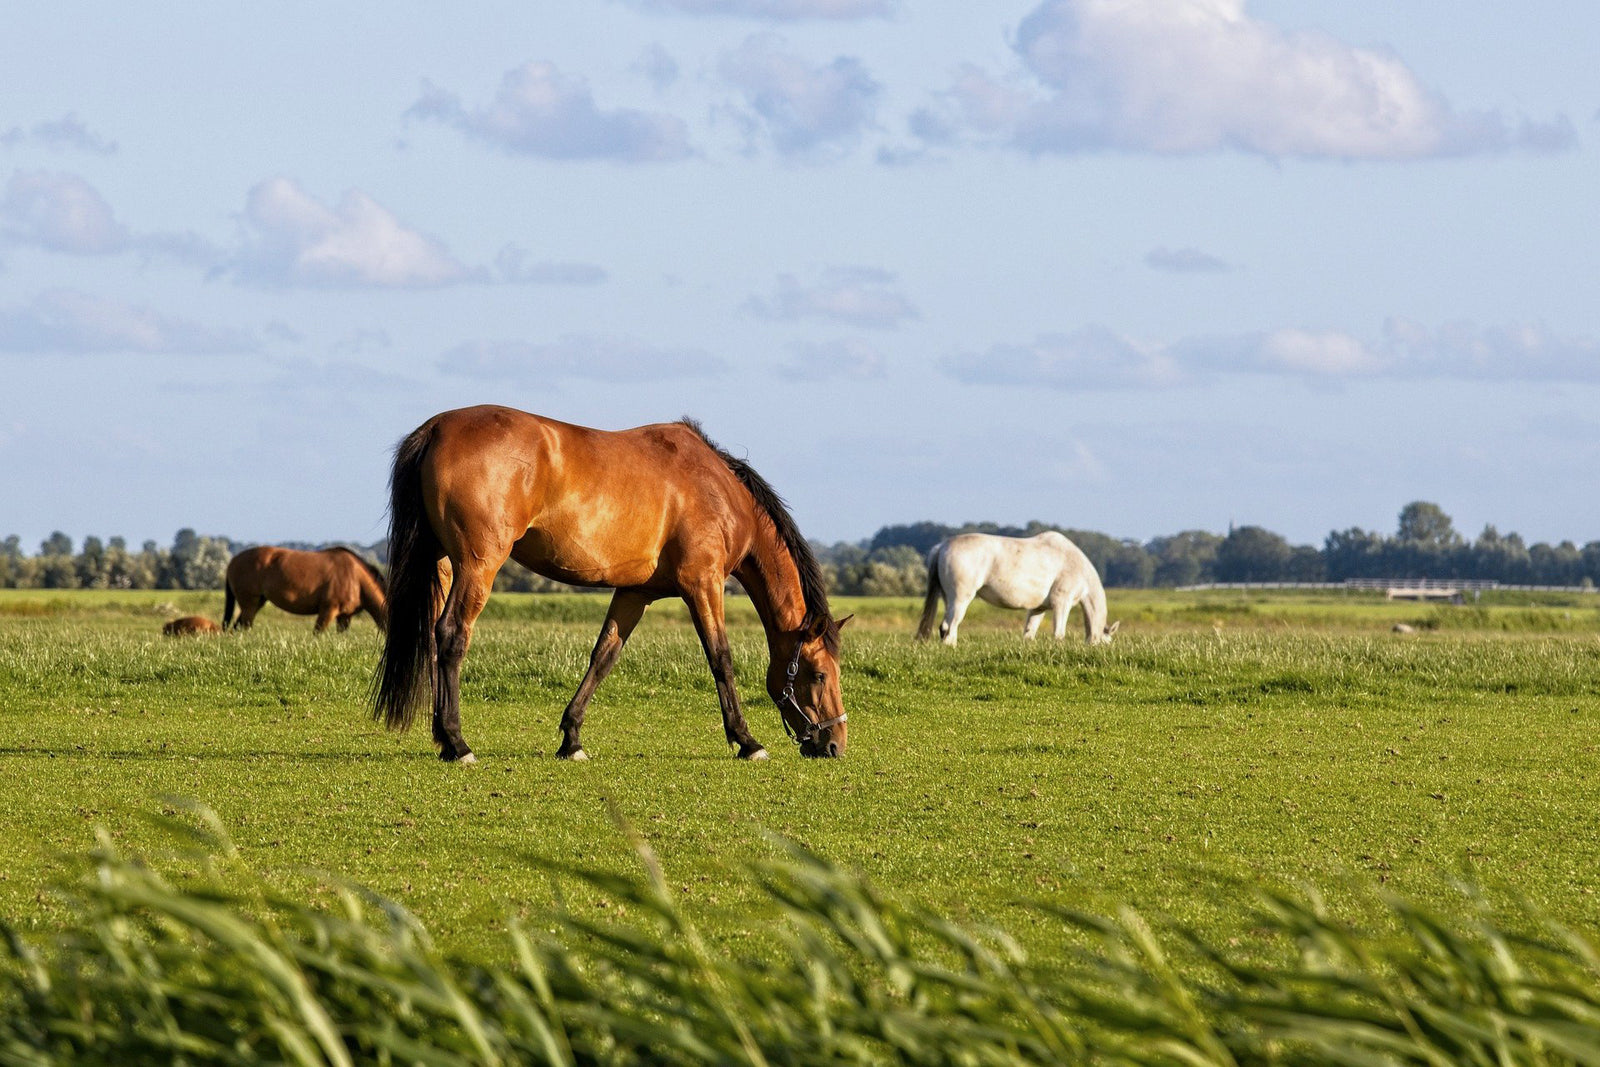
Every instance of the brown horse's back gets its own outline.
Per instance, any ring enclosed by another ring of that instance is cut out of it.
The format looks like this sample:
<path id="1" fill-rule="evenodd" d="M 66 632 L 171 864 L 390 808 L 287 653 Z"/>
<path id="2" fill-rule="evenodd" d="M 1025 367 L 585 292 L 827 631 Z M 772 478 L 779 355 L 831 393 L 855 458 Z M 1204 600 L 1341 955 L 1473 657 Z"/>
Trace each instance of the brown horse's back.
<path id="1" fill-rule="evenodd" d="M 543 576 L 578 585 L 677 590 L 684 569 L 741 558 L 748 550 L 755 520 L 748 496 L 726 464 L 692 428 L 680 423 L 656 424 L 623 431 L 599 431 L 503 407 L 485 406 L 446 412 L 433 421 L 432 444 L 421 467 L 424 508 L 447 556 L 470 545 L 500 542 L 510 557 Z"/>

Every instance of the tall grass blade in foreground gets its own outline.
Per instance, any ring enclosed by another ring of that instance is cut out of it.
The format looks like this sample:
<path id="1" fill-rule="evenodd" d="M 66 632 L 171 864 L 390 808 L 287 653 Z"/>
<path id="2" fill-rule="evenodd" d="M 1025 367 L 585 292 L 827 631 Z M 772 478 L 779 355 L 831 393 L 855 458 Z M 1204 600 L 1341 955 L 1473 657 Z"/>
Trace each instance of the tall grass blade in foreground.
<path id="1" fill-rule="evenodd" d="M 1268 894 L 1258 900 L 1248 950 L 1153 926 L 1128 907 L 1098 915 L 1041 906 L 1042 913 L 1077 930 L 1077 949 L 1063 958 L 1035 959 L 1005 931 L 966 926 L 894 897 L 794 846 L 750 872 L 782 915 L 762 925 L 763 950 L 750 958 L 715 949 L 678 905 L 647 846 L 635 840 L 646 871 L 641 878 L 549 866 L 558 877 L 584 880 L 624 905 L 627 921 L 595 922 L 564 913 L 510 928 L 503 965 L 473 965 L 441 954 L 419 921 L 393 902 L 344 886 L 326 911 L 277 897 L 247 871 L 225 840 L 214 840 L 208 875 L 184 886 L 117 851 L 103 835 L 84 879 L 69 889 L 77 919 L 46 945 L 34 946 L 7 930 L 8 956 L 0 974 L 0 1064 L 86 1063 L 754 1064 L 889 1063 L 985 1065 L 1084 1063 L 1204 1065 L 1600 1064 L 1600 959 L 1589 937 L 1519 910 L 1503 922 L 1476 896 L 1448 916 L 1385 895 L 1385 932 L 1359 931 L 1328 915 L 1315 897 Z"/>

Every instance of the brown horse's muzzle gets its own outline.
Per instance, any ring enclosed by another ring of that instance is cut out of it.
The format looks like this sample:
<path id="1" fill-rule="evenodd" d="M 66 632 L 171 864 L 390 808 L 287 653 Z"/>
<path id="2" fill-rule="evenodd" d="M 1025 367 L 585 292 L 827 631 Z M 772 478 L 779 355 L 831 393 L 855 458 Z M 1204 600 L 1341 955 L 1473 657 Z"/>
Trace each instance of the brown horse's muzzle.
<path id="1" fill-rule="evenodd" d="M 799 750 L 802 756 L 809 758 L 835 758 L 843 755 L 847 746 L 847 728 L 845 724 L 846 717 L 842 714 L 836 719 L 825 718 L 814 709 L 808 709 L 807 717 L 813 724 L 810 731 L 799 741 Z M 819 721 L 830 723 L 820 728 L 816 725 Z"/>

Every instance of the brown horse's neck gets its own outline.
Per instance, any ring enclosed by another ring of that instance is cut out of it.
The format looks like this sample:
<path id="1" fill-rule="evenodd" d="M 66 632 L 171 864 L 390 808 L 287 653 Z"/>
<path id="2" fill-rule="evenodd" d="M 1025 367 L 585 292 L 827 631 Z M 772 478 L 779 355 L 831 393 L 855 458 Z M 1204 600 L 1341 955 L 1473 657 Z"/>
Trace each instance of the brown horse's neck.
<path id="1" fill-rule="evenodd" d="M 376 579 L 363 570 L 358 576 L 362 609 L 367 611 L 381 628 L 387 626 L 387 602 L 384 589 Z"/>
<path id="2" fill-rule="evenodd" d="M 750 553 L 735 571 L 735 575 L 744 587 L 765 628 L 770 652 L 774 660 L 792 655 L 792 640 L 786 639 L 802 628 L 807 615 L 807 608 L 797 566 L 787 547 L 779 537 L 772 523 L 758 514 L 756 525 L 757 531 Z"/>

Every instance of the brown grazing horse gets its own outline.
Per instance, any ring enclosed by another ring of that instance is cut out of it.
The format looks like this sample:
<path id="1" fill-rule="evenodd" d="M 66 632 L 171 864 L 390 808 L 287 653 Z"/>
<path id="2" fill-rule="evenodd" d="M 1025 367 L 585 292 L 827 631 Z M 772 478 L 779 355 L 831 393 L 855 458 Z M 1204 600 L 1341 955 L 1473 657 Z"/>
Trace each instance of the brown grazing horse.
<path id="1" fill-rule="evenodd" d="M 404 439 L 396 449 L 391 486 L 391 622 L 376 680 L 374 713 L 392 727 L 406 728 L 431 683 L 433 736 L 443 760 L 476 761 L 459 728 L 460 668 L 497 570 L 510 557 L 539 574 L 572 584 L 616 589 L 587 669 L 561 720 L 560 758 L 587 759 L 579 737 L 586 706 L 650 603 L 671 596 L 686 601 L 714 677 L 727 740 L 741 759 L 767 758 L 741 713 L 724 619 L 724 586 L 735 575 L 749 594 L 766 632 L 770 662 L 765 683 L 788 731 L 806 756 L 842 755 L 847 731 L 838 673 L 840 621 L 832 620 L 818 564 L 777 494 L 753 469 L 714 446 L 691 420 L 607 433 L 494 405 L 438 414 Z"/>
<path id="2" fill-rule="evenodd" d="M 340 633 L 348 629 L 352 616 L 365 609 L 382 631 L 387 627 L 388 616 L 384 577 L 376 568 L 348 548 L 336 547 L 313 552 L 267 546 L 246 549 L 233 557 L 227 568 L 223 627 L 249 628 L 258 612 L 268 601 L 288 613 L 317 616 L 315 632 L 321 633 L 335 620 Z M 238 622 L 232 622 L 236 600 L 239 608 Z"/>
<path id="3" fill-rule="evenodd" d="M 222 627 L 207 617 L 190 615 L 173 619 L 163 626 L 163 634 L 170 637 L 199 635 L 204 634 L 209 635 L 222 633 Z"/>

